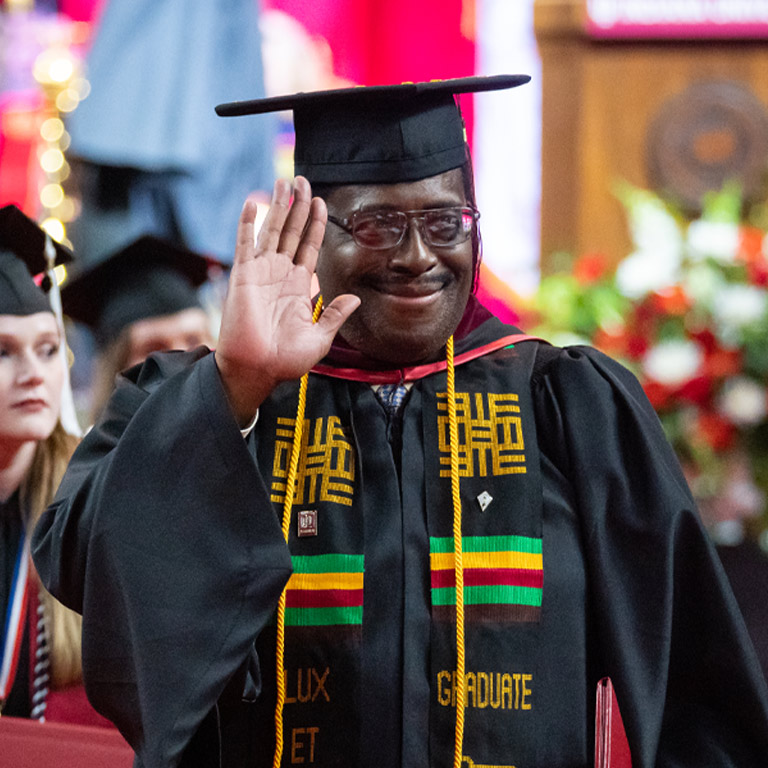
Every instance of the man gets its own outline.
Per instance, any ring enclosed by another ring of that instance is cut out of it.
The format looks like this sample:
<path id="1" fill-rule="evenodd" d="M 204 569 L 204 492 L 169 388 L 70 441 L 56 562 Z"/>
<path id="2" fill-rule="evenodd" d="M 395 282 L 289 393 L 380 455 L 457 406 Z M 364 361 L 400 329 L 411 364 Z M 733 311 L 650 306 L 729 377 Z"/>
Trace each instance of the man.
<path id="1" fill-rule="evenodd" d="M 500 77 L 310 94 L 221 107 L 225 115 L 292 107 L 297 133 L 294 187 L 278 181 L 266 221 L 254 241 L 254 205 L 245 202 L 216 354 L 156 355 L 121 381 L 100 423 L 88 434 L 35 538 L 35 559 L 48 587 L 84 614 L 84 665 L 89 696 L 118 726 L 137 752 L 139 765 L 496 766 L 587 766 L 593 759 L 596 684 L 608 675 L 616 686 L 635 766 L 760 766 L 768 753 L 768 696 L 737 611 L 675 460 L 637 380 L 591 348 L 553 349 L 494 319 L 471 295 L 480 244 L 467 151 L 454 93 L 520 85 L 527 77 Z M 323 299 L 311 300 L 311 279 L 316 270 Z"/>
<path id="2" fill-rule="evenodd" d="M 145 234 L 95 264 L 77 272 L 65 283 L 61 294 L 64 313 L 71 319 L 87 326 L 94 335 L 97 351 L 90 406 L 91 421 L 100 412 L 113 389 L 115 377 L 119 372 L 144 360 L 151 352 L 176 349 L 189 350 L 204 344 L 212 346 L 214 342 L 213 321 L 202 305 L 200 289 L 214 270 L 222 271 L 221 263 L 162 238 Z"/>

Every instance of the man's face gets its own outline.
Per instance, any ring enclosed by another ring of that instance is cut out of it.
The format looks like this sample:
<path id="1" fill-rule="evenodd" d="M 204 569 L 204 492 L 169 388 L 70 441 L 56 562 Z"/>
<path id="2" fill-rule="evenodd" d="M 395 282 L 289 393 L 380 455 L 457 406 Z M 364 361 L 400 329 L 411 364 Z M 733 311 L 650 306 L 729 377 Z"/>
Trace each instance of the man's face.
<path id="1" fill-rule="evenodd" d="M 471 239 L 450 247 L 429 246 L 424 240 L 417 220 L 410 218 L 404 238 L 400 245 L 384 250 L 369 250 L 356 244 L 350 233 L 329 221 L 316 269 L 322 294 L 326 304 L 342 293 L 356 294 L 362 303 L 341 328 L 340 334 L 349 344 L 371 357 L 394 366 L 409 365 L 434 361 L 442 356 L 442 349 L 461 319 L 473 283 L 473 260 Z M 341 220 L 357 211 L 399 210 L 404 211 L 467 206 L 461 170 L 457 169 L 415 182 L 380 185 L 351 185 L 335 188 L 326 200 L 329 214 Z"/>
<path id="2" fill-rule="evenodd" d="M 213 340 L 207 315 L 203 309 L 192 307 L 170 315 L 147 318 L 136 321 L 129 328 L 130 348 L 125 366 L 129 367 L 144 360 L 151 352 L 169 350 L 191 350 L 201 345 L 212 346 Z"/>

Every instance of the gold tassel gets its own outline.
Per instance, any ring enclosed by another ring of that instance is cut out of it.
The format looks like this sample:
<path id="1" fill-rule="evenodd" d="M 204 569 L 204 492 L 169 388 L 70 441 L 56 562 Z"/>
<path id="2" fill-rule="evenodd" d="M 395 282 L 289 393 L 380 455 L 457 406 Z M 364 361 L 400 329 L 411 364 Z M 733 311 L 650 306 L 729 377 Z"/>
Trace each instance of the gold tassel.
<path id="1" fill-rule="evenodd" d="M 286 589 L 284 589 L 279 599 L 277 614 L 276 655 L 276 670 L 277 698 L 275 712 L 275 728 L 276 744 L 272 768 L 280 768 L 284 744 L 283 733 L 283 713 L 286 685 L 284 664 L 285 650 L 285 623 Z M 288 541 L 290 524 L 303 432 L 308 373 L 301 377 L 296 418 L 282 515 L 282 534 L 287 544 Z M 313 322 L 316 322 L 322 309 L 322 297 L 319 297 L 313 312 Z"/>
<path id="2" fill-rule="evenodd" d="M 454 341 L 451 335 L 446 346 L 447 370 L 447 391 L 449 426 L 451 490 L 453 506 L 453 532 L 456 605 L 456 681 L 455 685 L 456 701 L 455 739 L 453 768 L 461 768 L 462 760 L 465 711 L 465 638 L 462 517 L 459 477 L 458 440 L 458 429 L 456 411 L 454 354 Z"/>

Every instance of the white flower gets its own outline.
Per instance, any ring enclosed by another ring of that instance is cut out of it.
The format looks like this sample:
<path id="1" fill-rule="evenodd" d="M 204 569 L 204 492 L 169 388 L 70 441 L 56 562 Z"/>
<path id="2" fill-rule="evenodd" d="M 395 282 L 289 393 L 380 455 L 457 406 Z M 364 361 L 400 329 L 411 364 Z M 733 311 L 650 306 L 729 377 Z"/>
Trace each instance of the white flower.
<path id="1" fill-rule="evenodd" d="M 704 262 L 692 265 L 685 271 L 681 281 L 685 292 L 692 302 L 701 305 L 711 306 L 716 296 L 725 283 L 722 272 L 712 264 Z"/>
<path id="2" fill-rule="evenodd" d="M 740 238 L 738 224 L 729 222 L 695 220 L 689 226 L 687 232 L 687 243 L 689 251 L 689 255 L 692 260 L 702 260 L 708 257 L 714 258 L 721 263 L 728 264 L 733 263 L 738 252 Z"/>
<path id="3" fill-rule="evenodd" d="M 631 299 L 638 299 L 651 292 L 660 290 L 674 285 L 677 281 L 679 263 L 679 256 L 675 253 L 660 251 L 637 251 L 626 258 L 617 266 L 616 273 L 617 286 L 623 295 Z"/>
<path id="4" fill-rule="evenodd" d="M 634 196 L 629 206 L 629 227 L 632 240 L 637 250 L 652 253 L 681 253 L 683 240 L 680 226 L 661 200 L 653 196 L 639 194 Z"/>
<path id="5" fill-rule="evenodd" d="M 738 284 L 723 284 L 713 298 L 712 309 L 713 317 L 718 327 L 718 334 L 725 343 L 737 343 L 740 329 L 763 318 L 768 306 L 768 295 L 765 290 L 757 286 Z"/>
<path id="6" fill-rule="evenodd" d="M 768 411 L 765 388 L 754 380 L 741 376 L 726 380 L 718 400 L 718 410 L 735 425 L 745 427 L 752 426 L 760 422 L 766 415 Z"/>
<path id="7" fill-rule="evenodd" d="M 680 340 L 662 341 L 647 352 L 642 361 L 642 368 L 647 377 L 665 386 L 678 386 L 688 381 L 696 375 L 702 366 L 704 355 L 698 344 L 690 340 Z"/>

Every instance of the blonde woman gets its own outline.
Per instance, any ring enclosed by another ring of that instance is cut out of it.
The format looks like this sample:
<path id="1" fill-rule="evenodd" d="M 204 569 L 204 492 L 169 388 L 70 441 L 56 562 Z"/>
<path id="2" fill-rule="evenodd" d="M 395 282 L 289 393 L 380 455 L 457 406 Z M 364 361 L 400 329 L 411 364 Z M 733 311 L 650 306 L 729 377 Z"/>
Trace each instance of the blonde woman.
<path id="1" fill-rule="evenodd" d="M 105 724 L 88 705 L 81 684 L 81 617 L 60 604 L 40 585 L 29 558 L 28 535 L 56 489 L 78 440 L 61 426 L 62 393 L 66 375 L 60 348 L 64 342 L 58 321 L 43 291 L 33 281 L 32 274 L 44 270 L 44 235 L 35 224 L 12 205 L 0 211 L 0 596 L 2 659 L 0 669 L 0 707 L 6 715 Z M 58 246 L 58 258 L 66 258 L 68 253 Z"/>

